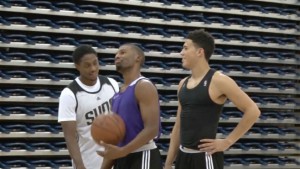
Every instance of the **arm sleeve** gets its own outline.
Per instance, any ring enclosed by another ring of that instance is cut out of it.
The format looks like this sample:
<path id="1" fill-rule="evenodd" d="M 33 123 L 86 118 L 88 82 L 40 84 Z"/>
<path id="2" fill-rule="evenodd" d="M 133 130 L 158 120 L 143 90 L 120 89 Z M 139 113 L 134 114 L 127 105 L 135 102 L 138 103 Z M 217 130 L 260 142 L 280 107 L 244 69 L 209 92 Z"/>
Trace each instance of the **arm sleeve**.
<path id="1" fill-rule="evenodd" d="M 76 114 L 75 109 L 76 105 L 76 101 L 74 93 L 68 88 L 64 88 L 62 92 L 61 93 L 59 100 L 58 117 L 58 122 L 67 121 L 76 121 Z"/>
<path id="2" fill-rule="evenodd" d="M 117 94 L 118 91 L 119 93 L 119 86 L 118 82 L 117 82 L 113 79 L 108 77 L 109 80 L 114 88 Z"/>

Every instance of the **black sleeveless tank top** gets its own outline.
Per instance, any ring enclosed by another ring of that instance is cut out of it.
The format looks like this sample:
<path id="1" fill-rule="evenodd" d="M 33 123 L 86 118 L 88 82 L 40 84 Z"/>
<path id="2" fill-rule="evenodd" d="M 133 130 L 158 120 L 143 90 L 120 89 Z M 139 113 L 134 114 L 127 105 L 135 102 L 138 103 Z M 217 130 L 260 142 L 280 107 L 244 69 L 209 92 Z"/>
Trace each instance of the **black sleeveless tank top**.
<path id="1" fill-rule="evenodd" d="M 216 71 L 214 69 L 210 69 L 201 81 L 197 86 L 191 89 L 187 89 L 187 83 L 190 77 L 185 80 L 179 92 L 179 100 L 181 104 L 182 108 L 181 114 L 180 119 L 181 117 L 181 126 L 180 131 L 181 145 L 188 148 L 194 149 L 198 149 L 199 140 L 204 139 L 215 139 L 216 137 L 217 129 L 220 115 L 224 104 L 218 104 L 212 101 L 209 95 L 208 89 L 211 81 L 212 77 Z"/>

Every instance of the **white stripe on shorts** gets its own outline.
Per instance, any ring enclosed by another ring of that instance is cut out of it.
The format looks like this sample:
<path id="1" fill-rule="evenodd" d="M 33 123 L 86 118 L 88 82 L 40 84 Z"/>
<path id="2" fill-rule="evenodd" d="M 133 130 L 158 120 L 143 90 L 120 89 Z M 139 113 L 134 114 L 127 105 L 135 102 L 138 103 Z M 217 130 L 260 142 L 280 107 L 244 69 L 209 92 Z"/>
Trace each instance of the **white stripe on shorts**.
<path id="1" fill-rule="evenodd" d="M 206 165 L 206 169 L 214 169 L 212 158 L 212 155 L 208 155 L 207 151 L 206 153 L 205 151 L 205 159 Z"/>
<path id="2" fill-rule="evenodd" d="M 142 168 L 140 169 L 150 169 L 150 150 L 145 150 L 144 152 L 143 150 L 142 161 Z"/>

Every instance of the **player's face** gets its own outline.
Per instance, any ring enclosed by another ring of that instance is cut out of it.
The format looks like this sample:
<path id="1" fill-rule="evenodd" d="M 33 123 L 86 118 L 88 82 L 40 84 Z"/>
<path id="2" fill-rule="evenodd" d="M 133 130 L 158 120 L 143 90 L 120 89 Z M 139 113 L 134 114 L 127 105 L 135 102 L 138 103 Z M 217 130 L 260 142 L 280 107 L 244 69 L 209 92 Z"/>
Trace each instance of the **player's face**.
<path id="1" fill-rule="evenodd" d="M 121 70 L 121 72 L 126 69 L 130 68 L 134 65 L 135 61 L 135 54 L 133 50 L 132 50 L 130 46 L 124 45 L 120 47 L 116 54 L 115 59 L 116 70 L 120 72 Z"/>
<path id="2" fill-rule="evenodd" d="M 194 65 L 198 62 L 197 58 L 198 50 L 195 46 L 192 40 L 188 39 L 186 39 L 184 44 L 183 47 L 182 51 L 180 53 L 182 57 L 182 66 L 187 69 L 192 69 Z"/>
<path id="3" fill-rule="evenodd" d="M 85 54 L 81 59 L 79 64 L 76 64 L 76 67 L 77 69 L 80 73 L 81 81 L 82 79 L 83 83 L 85 82 L 88 84 L 97 80 L 98 75 L 99 71 L 99 64 L 97 55 L 93 54 Z"/>

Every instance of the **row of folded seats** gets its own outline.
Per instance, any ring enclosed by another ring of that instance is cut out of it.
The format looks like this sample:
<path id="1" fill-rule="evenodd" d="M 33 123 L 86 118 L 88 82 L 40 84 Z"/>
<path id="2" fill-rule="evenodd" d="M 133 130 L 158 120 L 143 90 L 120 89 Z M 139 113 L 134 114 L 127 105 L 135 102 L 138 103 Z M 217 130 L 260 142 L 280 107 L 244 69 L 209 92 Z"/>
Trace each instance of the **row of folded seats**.
<path id="1" fill-rule="evenodd" d="M 33 116 L 40 115 L 49 115 L 55 117 L 57 117 L 57 113 L 58 111 L 57 107 L 47 107 L 37 106 L 33 107 L 29 106 L 1 106 L 0 109 L 0 113 L 2 116 L 19 115 Z M 261 115 L 260 114 L 260 119 L 263 120 L 274 119 L 279 120 L 292 119 L 298 121 L 300 120 L 300 115 L 295 115 L 297 114 L 293 112 L 279 111 L 263 111 Z M 220 117 L 222 119 L 227 120 L 231 118 L 241 118 L 243 114 L 239 111 L 223 111 Z M 160 114 L 161 118 L 168 119 L 176 116 L 177 112 L 177 110 L 172 109 L 170 110 L 162 110 Z"/>
<path id="2" fill-rule="evenodd" d="M 211 68 L 220 71 L 224 73 L 229 73 L 236 72 L 246 74 L 254 73 L 258 73 L 262 75 L 267 75 L 286 76 L 286 75 L 293 76 L 296 78 L 300 75 L 295 69 L 291 68 L 264 67 L 256 66 L 229 65 L 214 64 L 210 64 Z M 62 72 L 40 71 L 11 70 L 2 70 L 0 73 L 0 78 L 4 79 L 19 78 L 24 78 L 28 80 L 47 79 L 55 81 L 64 80 L 71 80 L 77 77 L 77 73 L 67 72 Z M 294 82 L 290 81 L 286 81 L 282 82 L 250 80 L 246 81 L 236 80 L 238 85 L 243 88 L 256 87 L 264 89 L 271 88 L 277 88 L 281 90 L 288 89 L 299 89 Z M 145 69 L 153 69 L 153 73 L 157 68 L 161 69 L 174 71 L 178 69 L 183 71 L 184 70 L 181 66 L 181 62 L 171 62 L 165 63 L 161 61 L 146 61 L 143 67 Z M 161 84 L 167 86 L 171 85 L 178 84 L 181 79 L 176 77 L 164 78 L 152 76 L 153 77 L 149 77 L 154 83 Z M 117 75 L 111 75 L 109 76 L 120 82 L 124 81 Z M 101 58 L 100 61 L 100 66 L 111 65 L 109 64 L 101 64 Z"/>
<path id="3" fill-rule="evenodd" d="M 105 48 L 118 48 L 122 42 L 114 41 L 103 41 L 96 39 L 76 39 L 72 37 L 53 37 L 42 35 L 33 35 L 33 36 L 22 34 L 2 34 L 0 37 L 0 42 L 8 44 L 14 42 L 18 42 L 27 43 L 28 45 L 43 44 L 48 44 L 54 46 L 66 45 L 70 45 L 77 46 L 81 44 L 89 44 L 95 47 L 104 49 Z M 210 33 L 216 38 L 228 42 L 234 41 L 236 40 L 241 41 L 244 43 L 256 42 L 268 45 L 268 44 L 285 45 L 294 45 L 299 46 L 300 44 L 296 37 L 279 37 L 271 36 L 249 35 L 244 35 L 240 33 L 232 33 L 228 34 L 218 33 Z M 141 47 L 146 51 L 152 50 L 167 53 L 174 52 L 179 52 L 183 47 L 179 45 L 170 45 L 164 46 L 160 44 L 150 43 L 146 44 L 140 44 Z"/>
<path id="4" fill-rule="evenodd" d="M 61 90 L 53 89 L 38 89 L 10 88 L 3 88 L 1 89 L 0 90 L 0 97 L 6 98 L 13 97 L 18 97 L 35 98 L 45 97 L 48 98 L 59 98 L 59 97 Z M 296 98 L 283 97 L 275 96 L 251 96 L 252 99 L 257 103 L 263 105 L 268 105 L 272 104 L 281 105 L 292 105 L 296 106 L 300 104 L 299 102 L 297 102 Z M 177 95 L 175 94 L 159 94 L 159 99 L 164 102 L 167 103 L 173 101 L 177 101 Z"/>
<path id="5" fill-rule="evenodd" d="M 298 55 L 294 52 L 278 52 L 266 51 L 252 50 L 230 49 L 215 48 L 214 55 L 220 55 L 224 57 L 240 56 L 245 58 L 254 57 L 265 59 L 271 59 L 284 60 L 293 59 L 298 60 L 300 59 L 300 55 Z M 47 53 L 39 53 L 29 54 L 22 52 L 0 52 L 0 59 L 4 61 L 19 60 L 25 60 L 29 62 L 44 61 L 48 61 L 52 63 L 68 62 L 72 62 L 72 55 L 55 55 Z M 166 49 L 168 53 L 175 51 L 179 52 L 183 48 L 180 46 L 169 45 L 171 46 L 164 46 L 162 51 L 166 51 Z M 114 64 L 114 58 L 105 58 L 99 57 L 100 61 L 99 61 L 101 65 L 110 64 Z M 180 62 L 173 62 L 173 63 L 157 61 L 158 63 L 162 63 L 163 67 L 168 67 L 173 66 L 182 67 Z M 155 46 L 160 47 L 160 45 L 155 44 L 149 45 L 151 44 L 145 44 L 145 47 L 141 47 L 147 52 L 150 51 L 154 48 L 149 48 Z M 108 48 L 112 42 L 107 41 L 103 44 L 109 44 L 109 46 L 104 46 Z M 149 65 L 152 62 L 146 61 Z"/>
<path id="6" fill-rule="evenodd" d="M 4 123 L 0 125 L 0 133 L 8 134 L 15 133 L 25 132 L 28 134 L 43 133 L 47 133 L 58 134 L 62 132 L 61 125 L 59 124 L 28 124 L 20 122 L 19 123 L 13 124 L 4 124 Z M 253 127 L 246 133 L 246 137 L 247 135 L 258 134 L 262 136 L 270 135 L 274 135 L 274 134 L 282 136 L 290 134 L 300 136 L 300 131 L 297 129 L 289 127 L 271 127 L 273 126 L 267 127 L 268 126 L 260 127 L 262 126 L 258 127 Z M 218 133 L 220 133 L 224 135 L 228 135 L 234 128 L 235 127 L 218 127 Z M 172 130 L 173 126 L 166 126 L 162 125 L 162 133 L 169 136 Z"/>
<path id="7" fill-rule="evenodd" d="M 59 141 L 55 142 L 16 142 L 12 143 L 10 142 L 6 142 L 0 143 L 0 152 L 7 152 L 24 150 L 30 152 L 48 150 L 56 152 L 64 150 L 66 150 L 66 143 L 64 142 Z M 242 150 L 247 151 L 255 149 L 266 151 L 270 150 L 268 149 L 273 149 L 277 150 L 282 151 L 290 149 L 297 151 L 300 151 L 300 147 L 295 143 L 285 142 L 281 142 L 269 141 L 267 142 L 248 142 L 244 143 L 242 142 L 238 142 L 233 145 L 232 145 L 231 149 L 238 149 Z M 163 151 L 167 152 L 169 145 L 168 143 L 157 143 L 159 148 Z"/>
<path id="8" fill-rule="evenodd" d="M 145 35 L 158 34 L 167 37 L 175 36 L 179 36 L 186 37 L 187 32 L 182 30 L 176 29 L 164 29 L 156 27 L 144 27 L 132 25 L 128 26 L 125 26 L 117 24 L 113 24 L 99 23 L 91 21 L 84 21 L 76 22 L 69 20 L 59 20 L 57 21 L 44 18 L 32 19 L 26 18 L 22 16 L 10 16 L 8 17 L 0 17 L 0 23 L 8 26 L 14 24 L 21 25 L 25 25 L 30 27 L 43 26 L 47 26 L 55 29 L 66 28 L 73 28 L 79 30 L 88 29 L 92 29 L 103 32 L 110 31 L 117 31 L 125 34 L 134 32 L 135 33 L 139 33 Z M 174 14 L 173 12 L 172 16 L 176 16 L 183 21 L 190 22 L 203 22 L 206 24 L 211 24 L 215 23 L 222 24 L 227 26 L 234 25 L 240 25 L 244 27 L 248 27 L 253 26 L 260 27 L 265 29 L 272 28 L 276 28 L 281 30 L 285 30 L 294 29 L 299 30 L 300 28 L 298 24 L 293 22 L 265 21 L 257 19 L 246 19 L 235 17 L 215 16 L 207 16 L 193 14 L 193 15 Z M 171 15 L 158 12 L 147 12 L 143 15 L 150 15 L 149 18 L 152 16 L 149 14 L 163 15 L 166 20 L 172 20 L 165 18 Z M 126 10 L 132 12 L 137 10 Z"/>
<path id="9" fill-rule="evenodd" d="M 274 119 L 279 120 L 292 119 L 296 121 L 299 121 L 300 119 L 300 113 L 299 115 L 295 115 L 297 114 L 293 112 L 289 112 L 279 111 L 280 112 L 274 111 L 262 111 L 262 112 L 259 118 L 261 119 L 259 120 L 267 120 Z M 230 111 L 226 110 L 228 111 L 223 111 L 220 116 L 221 119 L 226 120 L 230 119 L 231 118 L 241 118 L 243 115 L 243 113 L 239 111 Z M 161 113 L 160 112 L 162 118 L 167 119 L 171 118 L 176 117 L 177 111 L 177 110 L 172 109 L 170 110 L 162 110 Z M 4 109 L 3 112 L 6 112 Z M 1 108 L 0 110 L 1 112 Z"/>
<path id="10" fill-rule="evenodd" d="M 71 2 L 56 2 L 36 0 L 29 2 L 26 0 L 3 0 L 0 4 L 5 7 L 17 6 L 21 6 L 26 7 L 30 9 L 43 8 L 50 9 L 54 11 L 67 10 L 76 11 L 74 12 L 82 13 L 88 11 L 97 12 L 95 13 L 101 14 L 114 13 L 123 16 L 127 16 L 131 14 L 125 11 L 120 8 L 116 7 L 101 7 L 101 5 L 92 5 L 94 4 L 86 5 L 78 4 Z M 260 12 L 266 14 L 270 13 L 284 16 L 291 15 L 295 15 L 300 16 L 296 8 L 288 7 L 284 8 L 272 6 L 263 6 L 255 4 L 237 3 L 228 3 L 221 1 L 185 0 L 173 1 L 163 0 L 164 5 L 170 5 L 176 3 L 180 3 L 184 5 L 189 7 L 197 5 L 197 6 L 201 6 L 205 8 L 222 8 L 225 10 L 239 10 L 247 12 Z M 143 17 L 148 17 L 143 12 L 139 10 L 135 10 L 134 14 Z M 152 1 L 146 0 L 142 0 L 145 2 L 150 2 Z M 165 17 L 162 14 L 161 17 Z"/>

